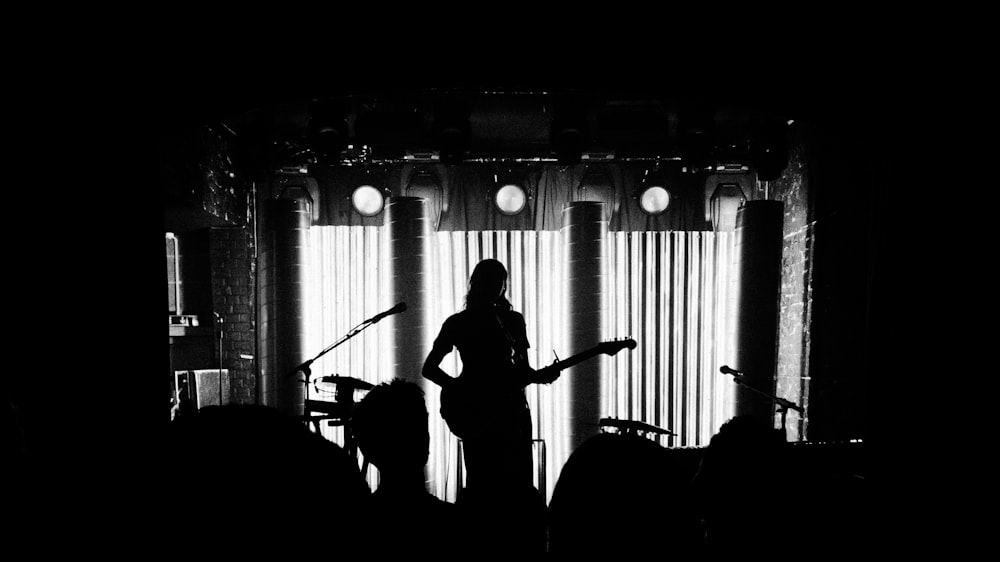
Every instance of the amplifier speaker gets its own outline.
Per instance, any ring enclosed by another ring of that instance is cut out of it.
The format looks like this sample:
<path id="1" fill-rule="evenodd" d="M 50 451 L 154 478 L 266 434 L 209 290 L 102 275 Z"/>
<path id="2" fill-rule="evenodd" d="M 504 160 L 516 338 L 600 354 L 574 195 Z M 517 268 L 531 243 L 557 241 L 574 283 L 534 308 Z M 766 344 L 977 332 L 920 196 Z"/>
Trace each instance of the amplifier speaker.
<path id="1" fill-rule="evenodd" d="M 190 404 L 197 409 L 207 406 L 216 405 L 224 405 L 229 403 L 230 386 L 229 373 L 228 369 L 206 369 L 198 370 L 175 371 L 175 386 L 182 400 L 190 400 Z M 221 379 L 221 393 L 220 390 L 220 377 Z"/>

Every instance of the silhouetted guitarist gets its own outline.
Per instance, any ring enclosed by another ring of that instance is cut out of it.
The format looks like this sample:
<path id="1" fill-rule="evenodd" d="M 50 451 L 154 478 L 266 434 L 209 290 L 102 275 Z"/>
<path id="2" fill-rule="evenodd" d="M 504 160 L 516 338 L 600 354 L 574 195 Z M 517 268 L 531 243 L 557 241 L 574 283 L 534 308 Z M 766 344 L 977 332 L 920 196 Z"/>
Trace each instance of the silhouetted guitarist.
<path id="1" fill-rule="evenodd" d="M 546 369 L 535 370 L 529 365 L 526 354 L 529 345 L 523 316 L 514 310 L 505 297 L 507 282 L 507 270 L 498 260 L 486 259 L 477 264 L 470 278 L 465 309 L 449 317 L 444 323 L 424 364 L 422 376 L 442 387 L 441 413 L 452 432 L 462 439 L 467 475 L 467 487 L 532 485 L 532 424 L 524 390 L 528 384 L 553 382 L 560 375 L 558 370 Z M 458 378 L 448 375 L 439 366 L 444 357 L 457 347 L 464 367 Z"/>

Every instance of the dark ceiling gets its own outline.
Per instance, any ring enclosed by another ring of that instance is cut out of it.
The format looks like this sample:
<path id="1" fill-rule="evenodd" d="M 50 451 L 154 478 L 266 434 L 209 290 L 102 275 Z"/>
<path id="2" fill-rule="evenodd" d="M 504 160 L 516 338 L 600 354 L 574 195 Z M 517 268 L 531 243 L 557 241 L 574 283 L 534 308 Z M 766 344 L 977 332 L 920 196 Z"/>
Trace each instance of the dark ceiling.
<path id="1" fill-rule="evenodd" d="M 548 159 L 556 157 L 555 131 L 567 128 L 580 130 L 582 152 L 624 159 L 684 158 L 692 142 L 708 142 L 715 161 L 746 161 L 763 126 L 808 118 L 808 108 L 801 104 L 692 91 L 645 88 L 504 87 L 481 86 L 363 89 L 353 92 L 329 88 L 259 91 L 254 95 L 210 96 L 183 118 L 223 124 L 260 153 L 267 153 L 271 169 L 302 166 L 318 158 L 316 142 L 309 132 L 331 112 L 342 128 L 343 144 L 352 148 L 343 152 L 341 160 L 398 160 L 413 154 L 427 154 L 445 150 L 437 134 L 450 111 L 459 106 L 456 118 L 464 129 L 463 159 Z"/>
<path id="2" fill-rule="evenodd" d="M 880 110 L 877 92 L 861 86 L 862 77 L 846 77 L 818 66 L 804 72 L 775 64 L 766 72 L 756 67 L 706 67 L 693 72 L 667 65 L 635 71 L 629 65 L 563 69 L 544 64 L 499 72 L 485 64 L 448 71 L 445 67 L 409 64 L 352 66 L 342 61 L 319 68 L 312 64 L 271 66 L 248 59 L 227 61 L 223 67 L 185 65 L 183 59 L 163 69 L 159 109 L 161 129 L 192 124 L 223 124 L 257 155 L 265 155 L 270 169 L 302 166 L 318 157 L 309 133 L 320 103 L 338 106 L 346 143 L 355 147 L 342 155 L 344 159 L 392 160 L 438 148 L 435 129 L 442 104 L 466 103 L 468 133 L 465 157 L 469 159 L 519 158 L 546 159 L 555 157 L 552 119 L 566 99 L 581 108 L 578 114 L 586 136 L 584 151 L 600 154 L 613 153 L 616 158 L 685 158 L 693 137 L 709 139 L 714 160 L 748 163 L 756 138 L 769 124 L 796 121 L 841 128 L 868 121 Z"/>

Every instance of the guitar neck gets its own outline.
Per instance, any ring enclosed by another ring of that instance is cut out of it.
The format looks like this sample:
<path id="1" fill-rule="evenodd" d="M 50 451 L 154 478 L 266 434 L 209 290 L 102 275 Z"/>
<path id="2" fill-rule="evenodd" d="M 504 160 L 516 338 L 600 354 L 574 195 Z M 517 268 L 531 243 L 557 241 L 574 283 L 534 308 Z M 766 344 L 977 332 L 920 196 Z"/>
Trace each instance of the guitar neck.
<path id="1" fill-rule="evenodd" d="M 613 355 L 624 349 L 634 349 L 637 343 L 632 339 L 604 342 L 584 351 L 571 356 L 563 360 L 558 360 L 547 368 L 559 371 L 569 368 L 581 362 L 602 354 L 609 355 Z"/>
<path id="2" fill-rule="evenodd" d="M 593 348 L 571 356 L 565 359 L 560 360 L 553 364 L 552 367 L 561 371 L 572 367 L 601 353 L 597 348 Z"/>

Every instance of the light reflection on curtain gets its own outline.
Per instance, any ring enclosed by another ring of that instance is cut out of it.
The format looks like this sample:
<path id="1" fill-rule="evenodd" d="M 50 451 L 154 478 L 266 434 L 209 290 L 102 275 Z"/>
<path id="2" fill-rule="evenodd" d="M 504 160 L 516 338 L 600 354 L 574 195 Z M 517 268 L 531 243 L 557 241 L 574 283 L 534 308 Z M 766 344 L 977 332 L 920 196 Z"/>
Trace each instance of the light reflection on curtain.
<path id="1" fill-rule="evenodd" d="M 637 342 L 637 347 L 632 353 L 620 353 L 612 359 L 602 404 L 606 416 L 645 422 L 675 432 L 675 437 L 660 437 L 661 444 L 672 446 L 704 446 L 725 420 L 731 417 L 734 383 L 719 373 L 718 369 L 725 361 L 729 329 L 728 315 L 730 268 L 733 252 L 733 233 L 689 232 L 610 232 L 609 332 L 613 336 L 631 335 Z"/>
<path id="2" fill-rule="evenodd" d="M 310 359 L 339 340 L 365 320 L 390 307 L 387 231 L 385 227 L 363 226 L 312 227 L 308 230 L 309 260 L 306 293 L 306 348 Z M 389 324 L 383 321 L 367 328 L 324 355 L 312 365 L 312 381 L 328 375 L 348 376 L 375 384 L 390 379 L 391 355 L 388 345 Z M 334 401 L 333 385 L 318 384 L 309 388 L 309 399 Z M 343 446 L 343 428 L 320 423 L 322 435 Z M 367 481 L 375 483 L 376 471 L 370 467 Z M 364 392 L 358 391 L 354 399 L 360 399 Z"/>
<path id="3" fill-rule="evenodd" d="M 679 433 L 671 442 L 661 439 L 662 445 L 703 446 L 731 412 L 733 383 L 718 373 L 727 339 L 728 274 L 732 256 L 731 233 L 687 232 L 610 232 L 608 321 L 603 339 L 631 336 L 639 343 L 635 351 L 623 351 L 611 358 L 601 356 L 608 378 L 602 402 L 602 415 L 647 422 Z M 508 297 L 516 310 L 524 313 L 530 345 L 529 360 L 536 368 L 551 363 L 553 349 L 561 358 L 567 355 L 563 244 L 558 231 L 524 231 L 436 232 L 432 239 L 430 334 L 425 344 L 427 350 L 445 318 L 462 309 L 469 275 L 478 260 L 493 257 L 507 265 L 510 275 Z M 311 256 L 307 337 L 314 355 L 343 336 L 358 323 L 390 307 L 388 291 L 388 259 L 385 227 L 314 226 L 309 230 Z M 346 375 L 374 383 L 391 379 L 389 332 L 384 322 L 371 327 L 318 360 L 313 366 L 314 378 L 330 374 Z M 550 386 L 529 386 L 528 396 L 536 438 L 545 440 L 546 489 L 549 496 L 570 453 L 567 435 L 568 389 L 558 381 Z M 431 432 L 431 454 L 428 465 L 428 489 L 439 497 L 453 502 L 458 489 L 458 443 L 439 416 L 439 389 L 431 384 L 425 387 Z M 447 357 L 441 367 L 452 376 L 462 372 L 457 350 Z M 343 443 L 340 427 L 322 429 L 327 438 Z M 378 486 L 374 469 L 367 474 L 373 488 Z M 332 395 L 317 395 L 310 389 L 311 398 L 334 399 Z"/>

